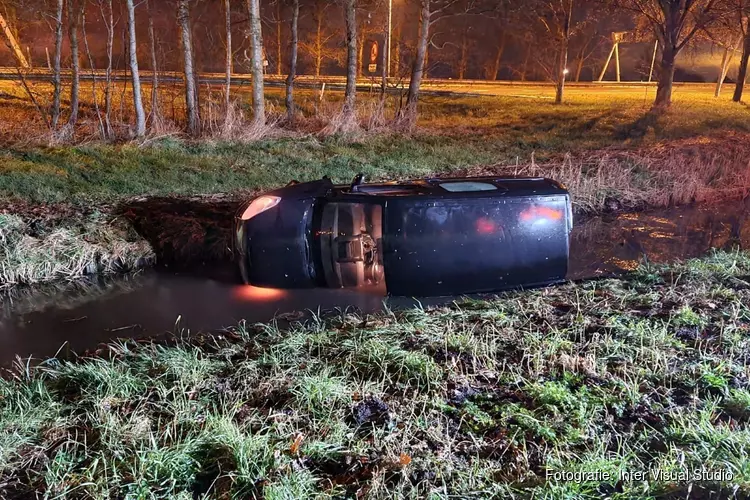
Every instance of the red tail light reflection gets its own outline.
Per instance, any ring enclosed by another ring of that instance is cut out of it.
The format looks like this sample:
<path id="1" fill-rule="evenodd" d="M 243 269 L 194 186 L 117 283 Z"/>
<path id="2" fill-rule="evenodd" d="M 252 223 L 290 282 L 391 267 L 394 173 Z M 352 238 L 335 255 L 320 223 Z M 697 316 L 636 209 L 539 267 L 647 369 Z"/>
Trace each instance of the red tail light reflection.
<path id="1" fill-rule="evenodd" d="M 498 230 L 499 226 L 492 219 L 481 217 L 476 222 L 476 230 L 478 234 L 486 235 L 494 233 Z"/>
<path id="2" fill-rule="evenodd" d="M 533 205 L 520 213 L 520 220 L 524 222 L 533 222 L 541 219 L 555 221 L 563 220 L 563 211 L 557 210 L 544 206 Z"/>
<path id="3" fill-rule="evenodd" d="M 250 302 L 261 302 L 277 300 L 285 297 L 287 292 L 285 290 L 270 288 L 255 287 L 255 286 L 246 285 L 236 287 L 233 291 L 233 295 L 235 299 Z"/>

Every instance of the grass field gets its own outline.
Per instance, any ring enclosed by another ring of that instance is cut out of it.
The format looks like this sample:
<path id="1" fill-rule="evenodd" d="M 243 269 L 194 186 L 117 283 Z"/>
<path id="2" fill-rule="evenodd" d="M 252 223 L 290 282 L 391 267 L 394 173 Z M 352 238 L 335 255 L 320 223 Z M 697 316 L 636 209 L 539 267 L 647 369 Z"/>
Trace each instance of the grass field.
<path id="1" fill-rule="evenodd" d="M 48 361 L 37 368 L 19 363 L 13 375 L 0 382 L 0 487 L 11 496 L 45 495 L 50 498 L 220 498 L 261 496 L 265 498 L 477 498 L 518 496 L 540 498 L 702 498 L 711 493 L 750 495 L 750 380 L 747 369 L 750 325 L 750 254 L 730 251 L 668 267 L 644 267 L 624 278 L 574 283 L 537 291 L 505 294 L 489 301 L 463 301 L 447 307 L 389 312 L 370 317 L 342 316 L 319 318 L 284 330 L 271 325 L 242 325 L 221 336 L 167 344 L 123 342 L 76 361 Z M 592 473 L 592 477 L 580 482 L 556 480 L 554 473 Z M 646 480 L 620 477 L 625 473 L 646 472 Z M 702 471 L 702 481 L 694 481 L 695 468 Z"/>
<path id="2" fill-rule="evenodd" d="M 0 135 L 0 210 L 21 218 L 30 228 L 21 233 L 43 240 L 53 230 L 87 226 L 86 217 L 76 216 L 76 211 L 101 212 L 109 222 L 117 218 L 118 210 L 133 197 L 225 194 L 246 196 L 285 184 L 291 179 L 310 180 L 326 175 L 342 183 L 363 171 L 369 179 L 388 179 L 436 175 L 541 175 L 555 178 L 570 187 L 577 213 L 598 213 L 609 207 L 632 209 L 745 197 L 750 191 L 750 112 L 744 104 L 731 103 L 728 93 L 716 100 L 709 85 L 678 85 L 673 108 L 661 117 L 648 113 L 654 87 L 636 86 L 623 88 L 570 86 L 565 104 L 556 107 L 548 98 L 554 89 L 538 85 L 501 87 L 497 96 L 423 96 L 419 127 L 407 135 L 387 125 L 398 107 L 398 97 L 390 96 L 381 110 L 376 94 L 360 93 L 361 133 L 346 136 L 325 134 L 326 124 L 337 117 L 341 95 L 333 91 L 320 103 L 316 91 L 299 91 L 300 116 L 294 128 L 278 123 L 253 140 L 243 135 L 243 121 L 238 119 L 229 138 L 219 130 L 222 113 L 219 93 L 203 93 L 205 136 L 197 140 L 184 138 L 176 125 L 164 124 L 145 141 L 104 143 L 98 139 L 90 96 L 84 95 L 81 124 L 72 138 L 52 138 L 17 84 L 2 81 Z M 136 248 L 138 252 L 125 256 L 106 246 L 99 260 L 137 262 L 144 254 L 120 233 L 110 233 L 109 242 L 117 242 L 119 248 Z M 168 121 L 173 114 L 177 121 L 182 114 L 180 88 L 173 85 L 162 89 L 162 111 Z M 129 94 L 122 89 L 115 92 L 114 117 L 121 138 L 127 133 Z M 78 275 L 76 270 L 90 266 L 42 264 L 37 277 L 23 282 Z M 282 114 L 280 89 L 269 89 L 267 98 L 272 121 Z M 239 88 L 233 96 L 247 115 L 248 89 Z M 0 254 L 0 262 L 20 253 L 6 243 Z M 37 84 L 40 97 L 50 94 L 44 84 Z M 68 218 L 49 216 L 58 211 L 72 215 Z M 30 227 L 42 220 L 41 231 Z"/>

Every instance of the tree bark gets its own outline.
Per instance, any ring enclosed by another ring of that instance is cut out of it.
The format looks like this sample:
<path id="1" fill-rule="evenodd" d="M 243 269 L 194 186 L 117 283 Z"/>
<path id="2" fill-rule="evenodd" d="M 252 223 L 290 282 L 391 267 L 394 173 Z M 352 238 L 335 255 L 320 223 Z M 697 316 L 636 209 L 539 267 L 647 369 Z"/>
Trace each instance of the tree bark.
<path id="1" fill-rule="evenodd" d="M 721 93 L 722 87 L 734 56 L 734 53 L 736 49 L 736 45 L 724 49 L 726 50 L 722 59 L 722 63 L 720 68 L 720 72 L 715 89 L 715 97 L 719 97 Z"/>
<path id="2" fill-rule="evenodd" d="M 395 26 L 393 36 L 391 41 L 392 59 L 392 74 L 396 75 L 397 77 L 400 76 L 401 59 L 400 42 L 400 38 L 401 26 L 398 21 Z"/>
<path id="3" fill-rule="evenodd" d="M 740 62 L 737 80 L 733 96 L 733 102 L 740 102 L 742 99 L 744 88 L 747 76 L 748 62 L 750 58 L 750 20 L 749 18 L 745 33 L 743 43 L 743 49 Z"/>
<path id="4" fill-rule="evenodd" d="M 159 117 L 158 89 L 159 85 L 158 68 L 156 45 L 156 40 L 153 15 L 150 5 L 150 0 L 146 0 L 146 5 L 148 16 L 148 27 L 150 51 L 152 75 L 151 102 L 151 109 L 152 119 L 155 119 Z"/>
<path id="5" fill-rule="evenodd" d="M 1 12 L 0 15 L 0 27 L 3 31 L 7 39 L 9 47 L 18 61 L 19 67 L 23 69 L 30 69 L 30 65 L 29 60 L 26 59 L 20 46 L 17 41 L 16 36 L 7 23 Z"/>
<path id="6" fill-rule="evenodd" d="M 671 43 L 666 43 L 662 54 L 661 67 L 659 71 L 659 78 L 654 108 L 665 108 L 671 105 L 676 56 L 677 54 L 677 48 Z"/>
<path id="7" fill-rule="evenodd" d="M 112 95 L 111 77 L 113 61 L 114 18 L 113 11 L 112 0 L 108 0 L 107 3 L 108 8 L 106 17 L 102 6 L 102 16 L 106 26 L 107 30 L 106 53 L 107 51 L 107 65 L 105 77 L 105 117 L 104 115 L 106 136 L 111 139 L 113 136 L 113 132 L 111 123 Z"/>
<path id="8" fill-rule="evenodd" d="M 129 34 L 129 62 L 131 73 L 133 92 L 133 100 L 135 115 L 135 128 L 134 133 L 137 138 L 142 138 L 145 134 L 145 114 L 142 97 L 140 77 L 137 56 L 137 41 L 136 32 L 135 9 L 133 0 L 127 0 L 126 4 L 128 12 Z"/>
<path id="9" fill-rule="evenodd" d="M 106 132 L 100 111 L 97 90 L 97 81 L 93 58 L 89 46 L 86 28 L 86 12 L 85 8 L 82 12 L 81 26 L 84 45 L 90 68 L 90 74 L 92 82 L 92 99 L 94 106 L 96 115 L 99 122 L 100 134 L 102 138 L 106 138 Z"/>
<path id="10" fill-rule="evenodd" d="M 57 7 L 55 21 L 55 48 L 53 70 L 53 84 L 54 88 L 53 93 L 52 120 L 52 128 L 56 130 L 60 116 L 60 106 L 62 86 L 61 83 L 61 57 L 63 37 L 63 20 L 64 0 L 57 0 Z"/>
<path id="11" fill-rule="evenodd" d="M 277 42 L 276 46 L 277 50 L 277 69 L 276 73 L 279 75 L 282 75 L 282 39 L 281 4 L 282 0 L 276 0 L 276 34 Z"/>
<path id="12" fill-rule="evenodd" d="M 71 59 L 72 79 L 70 95 L 70 102 L 71 110 L 68 122 L 69 126 L 74 127 L 77 122 L 79 111 L 80 66 L 80 62 L 78 40 L 78 27 L 80 16 L 80 11 L 77 5 L 74 5 L 75 0 L 68 0 L 67 7 L 68 15 L 69 39 L 69 43 L 71 54 Z"/>
<path id="13" fill-rule="evenodd" d="M 230 0 L 224 0 L 225 18 L 226 47 L 225 62 L 225 109 L 228 110 L 230 105 L 231 75 L 232 71 L 232 46 L 231 23 L 231 7 Z M 227 114 L 227 120 L 229 115 Z"/>
<path id="14" fill-rule="evenodd" d="M 460 53 L 460 57 L 458 71 L 458 80 L 464 80 L 466 73 L 468 61 L 468 39 L 466 31 L 464 30 L 462 37 Z"/>
<path id="15" fill-rule="evenodd" d="M 427 50 L 428 48 L 431 16 L 431 0 L 421 0 L 421 5 L 419 31 L 419 37 L 417 42 L 416 53 L 412 69 L 406 105 L 405 116 L 407 126 L 411 128 L 416 124 L 417 112 L 417 108 L 423 75 L 424 75 Z"/>
<path id="16" fill-rule="evenodd" d="M 357 54 L 356 73 L 358 78 L 362 76 L 363 59 L 364 49 L 364 35 L 360 32 L 358 37 L 357 46 L 358 47 Z"/>
<path id="17" fill-rule="evenodd" d="M 563 102 L 564 96 L 565 82 L 568 71 L 567 68 L 570 37 L 570 28 L 573 6 L 573 0 L 569 0 L 568 8 L 565 14 L 565 18 L 563 22 L 563 29 L 561 43 L 559 64 L 557 72 L 557 83 L 555 103 L 559 104 Z"/>
<path id="18" fill-rule="evenodd" d="M 247 0 L 247 6 L 249 14 L 252 68 L 251 69 L 252 77 L 253 115 L 253 125 L 265 125 L 266 122 L 264 100 L 263 48 L 263 44 L 259 0 Z"/>
<path id="19" fill-rule="evenodd" d="M 320 76 L 321 72 L 322 60 L 322 13 L 319 8 L 317 13 L 316 22 L 316 39 L 315 46 L 316 48 L 315 73 L 316 76 Z"/>
<path id="20" fill-rule="evenodd" d="M 531 54 L 531 44 L 527 44 L 527 49 L 526 53 L 522 67 L 520 77 L 520 81 L 525 83 L 527 74 L 528 68 L 528 64 Z"/>
<path id="21" fill-rule="evenodd" d="M 355 114 L 356 98 L 357 66 L 357 34 L 356 11 L 356 0 L 345 0 L 345 9 L 347 40 L 347 77 L 344 104 L 344 112 L 348 117 L 353 118 Z"/>
<path id="22" fill-rule="evenodd" d="M 200 128 L 200 122 L 199 113 L 196 100 L 195 75 L 193 64 L 192 34 L 190 27 L 190 23 L 189 0 L 179 0 L 177 17 L 180 27 L 183 50 L 186 107 L 188 126 L 188 132 L 192 135 L 197 135 Z"/>
<path id="23" fill-rule="evenodd" d="M 578 59 L 576 71 L 575 80 L 576 82 L 580 82 L 581 75 L 583 67 L 584 61 L 584 57 L 582 53 Z"/>
<path id="24" fill-rule="evenodd" d="M 507 39 L 506 31 L 504 31 L 501 37 L 501 40 L 499 45 L 497 51 L 493 66 L 492 77 L 495 81 L 499 78 L 500 68 L 501 70 L 502 57 L 504 53 L 505 48 Z"/>
<path id="25" fill-rule="evenodd" d="M 294 121 L 295 114 L 294 93 L 294 81 L 296 76 L 298 52 L 298 32 L 299 10 L 299 0 L 293 0 L 293 8 L 291 28 L 291 40 L 289 73 L 286 80 L 286 94 L 285 103 L 287 111 L 287 115 L 290 122 Z"/>

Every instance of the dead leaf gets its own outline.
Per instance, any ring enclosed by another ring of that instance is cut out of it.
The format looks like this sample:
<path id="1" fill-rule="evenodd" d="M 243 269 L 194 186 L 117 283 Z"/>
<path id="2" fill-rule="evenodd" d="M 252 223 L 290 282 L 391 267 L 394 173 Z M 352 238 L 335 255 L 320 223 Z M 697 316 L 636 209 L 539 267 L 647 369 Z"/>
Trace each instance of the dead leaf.
<path id="1" fill-rule="evenodd" d="M 411 458 L 408 454 L 402 453 L 400 455 L 399 462 L 401 466 L 407 466 L 411 463 L 412 459 Z"/>
<path id="2" fill-rule="evenodd" d="M 304 440 L 304 435 L 300 433 L 295 438 L 291 446 L 290 447 L 290 453 L 294 455 L 298 454 L 299 449 L 301 445 Z"/>

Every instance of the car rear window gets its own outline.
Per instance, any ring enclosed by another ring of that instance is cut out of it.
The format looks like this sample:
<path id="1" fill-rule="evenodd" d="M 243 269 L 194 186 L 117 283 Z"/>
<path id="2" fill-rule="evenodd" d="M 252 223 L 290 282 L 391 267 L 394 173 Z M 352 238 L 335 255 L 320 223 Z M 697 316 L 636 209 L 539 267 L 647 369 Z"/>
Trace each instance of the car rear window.
<path id="1" fill-rule="evenodd" d="M 493 184 L 485 182 L 476 182 L 467 181 L 463 182 L 444 182 L 439 185 L 448 192 L 465 192 L 488 191 L 498 190 L 498 188 Z"/>

